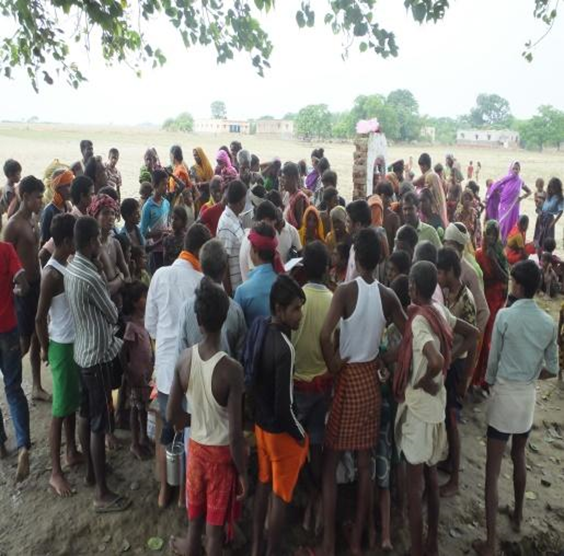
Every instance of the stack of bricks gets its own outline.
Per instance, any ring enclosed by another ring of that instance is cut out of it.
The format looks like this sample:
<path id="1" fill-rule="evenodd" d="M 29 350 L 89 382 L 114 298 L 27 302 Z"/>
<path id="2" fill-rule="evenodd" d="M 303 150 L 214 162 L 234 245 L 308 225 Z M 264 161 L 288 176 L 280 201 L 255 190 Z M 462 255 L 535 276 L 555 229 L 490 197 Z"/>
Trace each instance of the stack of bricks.
<path id="1" fill-rule="evenodd" d="M 368 154 L 369 134 L 360 134 L 356 136 L 354 143 L 355 149 L 353 156 L 353 200 L 366 198 L 367 174 L 367 162 Z"/>

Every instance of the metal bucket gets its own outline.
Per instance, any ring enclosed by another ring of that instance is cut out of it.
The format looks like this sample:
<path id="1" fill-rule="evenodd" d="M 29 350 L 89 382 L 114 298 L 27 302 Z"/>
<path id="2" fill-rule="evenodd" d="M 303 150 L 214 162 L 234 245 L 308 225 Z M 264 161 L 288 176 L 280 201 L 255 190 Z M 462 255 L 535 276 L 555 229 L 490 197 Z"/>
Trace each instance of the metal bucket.
<path id="1" fill-rule="evenodd" d="M 177 440 L 178 432 L 174 437 L 173 442 L 166 446 L 166 471 L 167 483 L 171 486 L 179 486 L 184 483 L 184 476 L 185 472 L 184 465 L 184 443 Z"/>

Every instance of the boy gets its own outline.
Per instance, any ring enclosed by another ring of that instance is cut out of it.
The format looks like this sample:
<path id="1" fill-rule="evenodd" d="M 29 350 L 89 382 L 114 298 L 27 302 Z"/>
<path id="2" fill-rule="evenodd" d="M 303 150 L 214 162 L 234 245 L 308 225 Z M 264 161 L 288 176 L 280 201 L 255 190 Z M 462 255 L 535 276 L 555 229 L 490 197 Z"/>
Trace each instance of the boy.
<path id="1" fill-rule="evenodd" d="M 125 236 L 126 234 L 130 241 L 132 246 L 145 247 L 146 241 L 140 230 L 139 224 L 141 217 L 139 202 L 133 198 L 126 198 L 121 202 L 120 211 L 122 217 L 124 221 L 124 225 L 119 233 Z"/>
<path id="2" fill-rule="evenodd" d="M 164 255 L 163 264 L 166 266 L 171 265 L 178 257 L 183 247 L 184 241 L 188 226 L 187 223 L 187 213 L 183 206 L 175 206 L 172 212 L 172 217 L 171 221 L 172 233 L 166 236 L 163 241 Z"/>
<path id="3" fill-rule="evenodd" d="M 258 482 L 254 506 L 252 556 L 263 554 L 263 535 L 265 520 L 271 497 L 266 556 L 282 554 L 281 546 L 287 506 L 291 503 L 301 468 L 305 462 L 308 450 L 308 439 L 293 410 L 292 384 L 294 371 L 295 351 L 290 339 L 291 331 L 298 329 L 302 316 L 302 306 L 305 300 L 304 294 L 297 282 L 285 275 L 280 275 L 272 286 L 270 300 L 271 320 L 265 322 L 265 330 L 260 351 L 255 358 L 253 391 L 256 407 L 255 430 L 258 460 Z"/>
<path id="4" fill-rule="evenodd" d="M 14 304 L 14 293 L 24 296 L 29 288 L 24 270 L 13 246 L 9 243 L 0 241 L 0 297 L 2 301 L 0 308 L 0 370 L 3 376 L 7 401 L 10 408 L 10 412 L 16 435 L 17 447 L 19 453 L 16 474 L 16 482 L 24 480 L 29 474 L 29 450 L 31 446 L 29 420 L 29 409 L 27 400 L 22 387 L 22 372 L 21 357 L 16 315 Z M 8 455 L 5 445 L 7 438 L 2 413 L 0 409 L 0 460 Z"/>
<path id="5" fill-rule="evenodd" d="M 140 228 L 142 233 L 146 240 L 152 240 L 154 247 L 151 253 L 150 260 L 150 265 L 151 273 L 155 274 L 155 271 L 163 265 L 163 252 L 162 239 L 168 228 L 168 224 L 170 208 L 170 203 L 165 197 L 167 189 L 168 175 L 162 170 L 155 170 L 152 175 L 153 195 L 147 199 L 143 206 L 142 211 Z"/>
<path id="6" fill-rule="evenodd" d="M 395 423 L 395 436 L 398 453 L 403 454 L 406 461 L 409 524 L 411 541 L 411 555 L 438 554 L 439 490 L 436 464 L 446 456 L 447 444 L 445 425 L 446 391 L 444 384 L 444 377 L 450 364 L 453 332 L 464 337 L 459 353 L 468 352 L 476 342 L 478 331 L 470 325 L 456 318 L 444 307 L 433 304 L 432 299 L 437 283 L 437 271 L 434 265 L 427 261 L 419 261 L 412 266 L 409 277 L 409 290 L 411 302 L 415 306 L 404 332 L 400 347 L 398 363 L 394 377 L 394 394 L 399 403 Z M 428 528 L 426 546 L 423 542 L 422 501 L 424 487 L 426 491 Z"/>
<path id="7" fill-rule="evenodd" d="M 67 202 L 71 199 L 70 191 L 71 185 L 75 175 L 69 170 L 63 168 L 59 168 L 53 172 L 51 180 L 51 188 L 53 192 L 53 200 L 45 207 L 41 213 L 41 245 L 44 245 L 51 238 L 50 229 L 51 223 L 55 215 L 67 212 L 68 208 Z"/>
<path id="8" fill-rule="evenodd" d="M 49 364 L 52 373 L 53 391 L 52 417 L 49 437 L 52 469 L 49 483 L 57 495 L 64 498 L 72 495 L 72 490 L 61 468 L 60 454 L 62 426 L 65 425 L 67 463 L 72 466 L 82 462 L 82 457 L 76 448 L 75 437 L 75 415 L 80 403 L 79 369 L 73 359 L 74 335 L 74 326 L 64 286 L 64 279 L 68 259 L 74 252 L 73 234 L 76 218 L 69 214 L 60 214 L 53 217 L 50 232 L 56 246 L 53 255 L 44 268 L 41 283 L 41 290 L 36 319 L 36 329 L 41 349 L 41 359 Z"/>
<path id="9" fill-rule="evenodd" d="M 6 226 L 3 239 L 13 245 L 25 270 L 29 288 L 26 294 L 15 299 L 22 358 L 29 350 L 33 382 L 32 391 L 32 400 L 45 401 L 51 401 L 51 396 L 41 387 L 41 367 L 39 343 L 35 331 L 35 320 L 40 290 L 40 269 L 38 253 L 39 245 L 39 232 L 36 222 L 36 216 L 41 212 L 43 195 L 45 190 L 44 184 L 38 179 L 33 176 L 24 177 L 18 186 L 21 202 L 18 211 L 11 217 Z"/>
<path id="10" fill-rule="evenodd" d="M 222 555 L 224 530 L 226 525 L 228 541 L 232 538 L 234 521 L 240 513 L 240 503 L 248 491 L 246 452 L 242 423 L 244 386 L 242 366 L 220 349 L 222 327 L 226 319 L 230 304 L 229 298 L 220 286 L 205 276 L 196 291 L 194 310 L 203 335 L 201 342 L 183 352 L 176 366 L 167 409 L 167 419 L 174 424 L 176 430 L 182 430 L 187 426 L 191 427 L 187 473 L 187 502 L 189 523 L 188 536 L 183 539 L 171 538 L 171 549 L 177 554 L 196 555 L 200 553 L 201 539 L 205 523 L 206 527 L 206 554 L 210 556 Z M 182 406 L 186 395 L 191 414 L 186 413 Z"/>
<path id="11" fill-rule="evenodd" d="M 117 148 L 112 148 L 109 150 L 108 161 L 105 166 L 107 185 L 111 186 L 117 191 L 118 197 L 118 202 L 121 202 L 121 195 L 122 177 L 120 172 L 117 168 L 117 163 L 119 160 L 119 152 Z"/>
<path id="12" fill-rule="evenodd" d="M 460 438 L 457 425 L 459 413 L 462 408 L 462 402 L 471 377 L 476 348 L 474 345 L 467 353 L 460 353 L 459 348 L 463 338 L 455 333 L 453 341 L 453 355 L 450 367 L 447 372 L 445 384 L 447 393 L 446 412 L 446 425 L 449 448 L 449 455 L 447 462 L 450 474 L 450 480 L 440 488 L 441 497 L 449 497 L 456 495 L 459 489 L 460 443 Z M 444 293 L 445 306 L 455 317 L 464 321 L 471 325 L 476 327 L 476 309 L 473 296 L 468 287 L 461 282 L 461 263 L 458 254 L 454 249 L 446 247 L 439 250 L 438 254 L 437 265 L 438 282 Z"/>
<path id="13" fill-rule="evenodd" d="M 487 414 L 488 430 L 485 490 L 486 506 L 487 540 L 474 542 L 473 547 L 480 556 L 493 556 L 496 552 L 496 522 L 498 510 L 498 490 L 497 486 L 501 464 L 508 440 L 512 437 L 511 455 L 514 467 L 514 485 L 515 507 L 510 517 L 513 530 L 518 533 L 521 527 L 526 480 L 526 445 L 533 424 L 536 399 L 536 381 L 555 377 L 558 373 L 557 328 L 552 318 L 539 307 L 533 298 L 539 287 L 541 277 L 539 268 L 535 262 L 528 260 L 515 264 L 511 272 L 511 294 L 516 300 L 511 307 L 502 309 L 497 314 L 494 326 L 486 376 L 486 382 L 491 386 L 491 395 Z"/>
<path id="14" fill-rule="evenodd" d="M 7 180 L 2 192 L 0 199 L 0 218 L 8 209 L 16 194 L 14 189 L 21 178 L 22 167 L 18 161 L 11 159 L 5 161 L 3 168 L 4 174 Z"/>

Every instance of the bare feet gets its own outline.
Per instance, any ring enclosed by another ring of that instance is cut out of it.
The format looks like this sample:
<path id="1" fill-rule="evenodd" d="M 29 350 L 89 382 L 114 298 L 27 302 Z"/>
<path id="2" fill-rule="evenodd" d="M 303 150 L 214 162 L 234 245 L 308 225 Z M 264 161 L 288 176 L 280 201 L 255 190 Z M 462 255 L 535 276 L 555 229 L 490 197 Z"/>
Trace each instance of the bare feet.
<path id="1" fill-rule="evenodd" d="M 105 441 L 107 450 L 112 451 L 116 450 L 118 449 L 120 445 L 118 440 L 116 436 L 112 433 L 107 433 L 105 436 Z"/>
<path id="2" fill-rule="evenodd" d="M 383 552 L 392 552 L 393 550 L 393 546 L 390 539 L 383 539 L 381 544 L 381 548 Z"/>
<path id="3" fill-rule="evenodd" d="M 362 554 L 362 550 L 361 546 L 353 545 L 354 524 L 350 522 L 344 524 L 343 529 L 344 536 L 348 547 L 349 553 L 353 556 L 360 555 Z"/>
<path id="4" fill-rule="evenodd" d="M 148 457 L 152 457 L 154 454 L 154 446 L 147 438 L 147 441 L 140 441 L 140 444 L 141 448 L 147 456 Z"/>
<path id="5" fill-rule="evenodd" d="M 82 453 L 75 449 L 73 450 L 69 450 L 66 455 L 66 462 L 69 467 L 74 467 L 80 465 L 84 462 L 84 458 Z"/>
<path id="6" fill-rule="evenodd" d="M 96 483 L 95 478 L 95 476 L 93 470 L 88 472 L 87 471 L 86 477 L 85 475 L 84 482 L 85 486 L 90 487 L 94 487 Z"/>
<path id="7" fill-rule="evenodd" d="M 459 488 L 458 484 L 454 482 L 450 480 L 440 487 L 440 497 L 446 498 L 453 497 L 459 493 Z"/>
<path id="8" fill-rule="evenodd" d="M 130 447 L 130 452 L 140 461 L 147 459 L 147 454 L 139 444 L 132 444 Z"/>
<path id="9" fill-rule="evenodd" d="M 104 514 L 105 513 L 115 513 L 125 511 L 131 504 L 131 500 L 110 491 L 108 491 L 105 495 L 98 499 L 94 503 L 94 509 L 96 513 Z"/>
<path id="10" fill-rule="evenodd" d="M 19 451 L 17 468 L 16 473 L 16 482 L 21 482 L 29 476 L 30 470 L 29 455 L 29 451 L 25 448 L 21 448 Z"/>
<path id="11" fill-rule="evenodd" d="M 449 459 L 447 459 L 437 464 L 437 469 L 440 471 L 450 475 L 452 472 L 452 465 Z"/>
<path id="12" fill-rule="evenodd" d="M 0 444 L 0 460 L 3 459 L 5 459 L 9 454 L 4 442 L 3 442 L 1 443 Z"/>
<path id="13" fill-rule="evenodd" d="M 169 543 L 169 546 L 173 553 L 179 556 L 188 556 L 188 550 L 189 546 L 187 538 L 177 538 L 171 535 Z"/>
<path id="14" fill-rule="evenodd" d="M 69 497 L 73 495 L 74 493 L 70 485 L 62 473 L 58 474 L 52 473 L 49 482 L 49 484 L 53 489 L 57 495 L 63 498 Z"/>
<path id="15" fill-rule="evenodd" d="M 41 387 L 34 387 L 32 390 L 32 400 L 36 401 L 45 402 L 51 402 L 52 398 L 50 394 Z"/>
<path id="16" fill-rule="evenodd" d="M 167 507 L 170 502 L 170 490 L 169 486 L 166 484 L 163 486 L 162 484 L 159 492 L 158 501 L 158 507 L 159 509 L 163 509 Z"/>
<path id="17" fill-rule="evenodd" d="M 477 540 L 472 543 L 472 547 L 479 556 L 495 556 L 495 549 L 493 549 L 488 545 L 486 541 Z"/>
<path id="18" fill-rule="evenodd" d="M 177 504 L 177 508 L 181 509 L 186 507 L 186 492 L 185 485 L 181 485 L 178 487 L 179 489 Z"/>
<path id="19" fill-rule="evenodd" d="M 436 538 L 434 539 L 429 539 L 428 537 L 426 544 L 424 552 L 425 556 L 438 556 L 439 554 L 438 542 Z"/>
<path id="20" fill-rule="evenodd" d="M 512 531 L 516 533 L 520 533 L 521 531 L 522 516 L 516 516 L 514 509 L 507 506 L 504 512 L 508 516 L 511 525 Z"/>

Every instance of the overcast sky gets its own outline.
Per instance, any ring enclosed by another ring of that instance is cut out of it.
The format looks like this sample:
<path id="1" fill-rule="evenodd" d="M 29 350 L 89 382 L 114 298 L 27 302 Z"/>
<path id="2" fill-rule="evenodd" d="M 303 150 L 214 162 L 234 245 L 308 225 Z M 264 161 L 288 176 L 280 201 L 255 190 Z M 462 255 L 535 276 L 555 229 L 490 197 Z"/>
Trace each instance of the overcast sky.
<path id="1" fill-rule="evenodd" d="M 163 69 L 145 68 L 140 79 L 125 65 L 108 68 L 95 52 L 88 56 L 80 51 L 74 52 L 89 80 L 76 91 L 62 82 L 53 86 L 42 85 L 39 95 L 34 92 L 24 72 L 17 73 L 13 82 L 0 77 L 0 120 L 20 120 L 35 116 L 45 121 L 76 123 L 113 124 L 161 123 L 166 118 L 186 110 L 198 118 L 209 117 L 209 105 L 214 100 L 225 100 L 229 118 L 257 118 L 264 115 L 279 117 L 309 104 L 326 103 L 333 111 L 349 109 L 358 94 L 386 93 L 397 88 L 409 88 L 419 101 L 421 113 L 436 116 L 455 116 L 469 111 L 479 92 L 497 93 L 508 99 L 514 115 L 520 118 L 530 117 L 540 104 L 551 104 L 564 110 L 562 55 L 564 51 L 564 15 L 560 15 L 552 31 L 536 49 L 534 63 L 528 64 L 521 55 L 525 41 L 539 38 L 546 28 L 532 16 L 534 0 L 456 0 L 444 20 L 436 24 L 417 25 L 406 13 L 402 0 L 379 0 L 375 14 L 386 28 L 395 31 L 400 50 L 398 57 L 384 60 L 369 52 L 360 55 L 354 46 L 347 60 L 343 61 L 341 39 L 322 23 L 326 0 L 315 0 L 314 5 L 319 7 L 316 28 L 299 30 L 295 22 L 295 10 L 301 3 L 297 0 L 278 0 L 276 10 L 261 20 L 274 44 L 271 65 L 264 78 L 258 77 L 245 53 L 226 65 L 216 65 L 214 48 L 185 50 L 173 27 L 161 19 L 151 23 L 151 34 L 157 35 L 168 61 Z M 0 18 L 0 38 L 9 27 Z"/>

